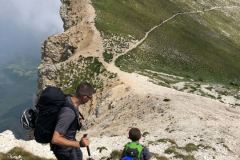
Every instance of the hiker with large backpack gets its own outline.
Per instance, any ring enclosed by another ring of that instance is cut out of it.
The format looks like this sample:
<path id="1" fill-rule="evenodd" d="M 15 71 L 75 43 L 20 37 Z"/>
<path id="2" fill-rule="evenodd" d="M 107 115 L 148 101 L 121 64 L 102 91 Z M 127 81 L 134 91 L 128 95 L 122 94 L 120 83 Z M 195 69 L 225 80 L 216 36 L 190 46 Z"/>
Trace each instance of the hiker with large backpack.
<path id="1" fill-rule="evenodd" d="M 77 131 L 81 129 L 81 119 L 84 119 L 78 108 L 80 104 L 84 104 L 91 100 L 94 93 L 94 88 L 90 84 L 86 82 L 81 82 L 78 86 L 74 95 L 65 95 L 60 88 L 50 86 L 44 89 L 40 95 L 39 99 L 36 105 L 36 110 L 32 109 L 28 109 L 24 111 L 21 120 L 22 126 L 26 129 L 34 129 L 34 136 L 36 141 L 40 143 L 50 143 L 50 147 L 54 154 L 58 160 L 82 160 L 82 153 L 79 147 L 87 147 L 89 153 L 90 155 L 89 145 L 89 141 L 86 134 L 82 137 L 80 141 L 76 141 L 76 135 Z"/>
<path id="2" fill-rule="evenodd" d="M 128 142 L 124 147 L 123 154 L 122 152 L 121 160 L 149 160 L 151 157 L 151 155 L 148 149 L 139 143 L 139 141 L 141 137 L 141 133 L 139 129 L 137 128 L 131 128 L 129 131 L 129 138 L 131 141 L 132 142 Z"/>
<path id="3" fill-rule="evenodd" d="M 77 87 L 75 95 L 66 97 L 66 101 L 64 106 L 60 111 L 57 121 L 56 125 L 51 142 L 51 149 L 54 153 L 58 160 L 82 160 L 82 153 L 80 149 L 80 147 L 85 147 L 89 145 L 89 141 L 87 137 L 82 137 L 80 141 L 81 142 L 76 141 L 76 138 L 75 138 L 77 130 L 79 130 L 81 126 L 79 118 L 79 114 L 78 107 L 79 105 L 87 103 L 88 101 L 92 99 L 92 94 L 93 96 L 94 91 L 93 87 L 88 83 L 84 82 L 85 83 L 82 83 Z"/>

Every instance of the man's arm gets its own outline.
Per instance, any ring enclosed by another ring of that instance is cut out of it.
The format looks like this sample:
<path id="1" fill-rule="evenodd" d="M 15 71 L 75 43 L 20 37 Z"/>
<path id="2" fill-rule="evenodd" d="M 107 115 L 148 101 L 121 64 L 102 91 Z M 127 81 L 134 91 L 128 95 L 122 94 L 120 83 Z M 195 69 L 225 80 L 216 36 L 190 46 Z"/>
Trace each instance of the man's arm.
<path id="1" fill-rule="evenodd" d="M 52 144 L 60 145 L 61 146 L 72 147 L 79 148 L 80 146 L 79 142 L 78 141 L 70 140 L 69 140 L 65 138 L 64 137 L 63 135 L 56 131 L 54 131 L 53 137 L 51 141 Z"/>
<path id="2" fill-rule="evenodd" d="M 75 118 L 75 114 L 73 110 L 69 108 L 65 107 L 63 108 L 62 108 L 59 114 L 58 119 L 53 136 L 51 142 L 53 144 L 55 144 L 60 146 L 73 147 L 80 148 L 78 147 L 84 147 L 88 145 L 89 145 L 89 141 L 87 137 L 81 139 L 81 146 L 80 145 L 78 141 L 66 139 L 64 136 L 66 133 L 69 127 L 74 120 Z"/>

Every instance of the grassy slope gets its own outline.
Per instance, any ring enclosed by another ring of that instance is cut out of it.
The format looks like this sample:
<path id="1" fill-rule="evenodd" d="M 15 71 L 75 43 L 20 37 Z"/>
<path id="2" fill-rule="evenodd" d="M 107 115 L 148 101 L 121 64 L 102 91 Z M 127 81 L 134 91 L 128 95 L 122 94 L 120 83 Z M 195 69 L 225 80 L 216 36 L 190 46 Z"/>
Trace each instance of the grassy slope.
<path id="1" fill-rule="evenodd" d="M 189 77 L 196 79 L 202 79 L 208 81 L 224 83 L 235 82 L 240 83 L 240 77 L 239 73 L 240 67 L 240 49 L 239 45 L 227 37 L 218 30 L 216 26 L 218 24 L 222 24 L 221 28 L 232 28 L 230 26 L 234 24 L 234 20 L 217 11 L 213 11 L 206 14 L 190 16 L 188 15 L 180 16 L 154 31 L 144 43 L 127 55 L 120 57 L 117 61 L 117 66 L 122 66 L 121 69 L 127 71 L 143 71 L 144 69 L 148 69 L 156 71 L 161 71 L 178 75 Z M 115 33 L 123 36 L 130 34 L 139 39 L 143 37 L 145 32 L 155 25 L 166 19 L 175 13 L 186 7 L 164 0 L 153 0 L 149 1 L 143 0 L 120 0 L 93 0 L 93 4 L 97 11 L 97 28 L 106 33 Z M 205 22 L 205 24 L 200 23 L 199 19 Z M 234 25 L 235 29 L 239 26 Z"/>
<path id="2" fill-rule="evenodd" d="M 21 159 L 26 160 L 54 160 L 52 159 L 41 158 L 39 157 L 34 155 L 29 152 L 25 151 L 22 148 L 16 147 L 14 148 L 7 153 L 6 154 L 0 153 L 0 159 L 3 160 L 9 160 L 18 159 L 20 159 L 15 157 L 21 156 Z"/>
<path id="3" fill-rule="evenodd" d="M 167 17 L 179 11 L 180 11 L 176 6 L 169 2 L 165 0 L 126 0 L 92 0 L 93 4 L 96 9 L 97 13 L 97 27 L 100 31 L 104 31 L 106 33 L 111 33 L 120 34 L 124 36 L 130 34 L 137 38 L 143 37 L 145 32 L 149 30 L 152 26 L 157 24 L 166 17 Z"/>

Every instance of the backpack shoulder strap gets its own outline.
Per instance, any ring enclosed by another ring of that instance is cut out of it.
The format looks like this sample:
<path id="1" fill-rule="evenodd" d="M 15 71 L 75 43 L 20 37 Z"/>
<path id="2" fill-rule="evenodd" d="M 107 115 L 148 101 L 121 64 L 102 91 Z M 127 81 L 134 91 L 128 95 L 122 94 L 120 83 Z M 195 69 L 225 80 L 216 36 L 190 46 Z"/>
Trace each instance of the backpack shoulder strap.
<path id="1" fill-rule="evenodd" d="M 141 159 L 144 148 L 144 146 L 142 144 L 138 143 L 137 142 L 138 148 L 137 148 L 139 152 L 138 158 Z"/>
<path id="2" fill-rule="evenodd" d="M 127 149 L 128 149 L 131 142 L 128 142 L 128 143 L 124 145 L 123 156 L 127 155 L 126 154 Z"/>
<path id="3" fill-rule="evenodd" d="M 71 96 L 69 95 L 65 95 L 65 104 L 64 102 L 63 107 L 65 107 L 69 108 L 73 110 L 76 116 L 78 116 L 78 114 L 75 108 L 73 108 L 75 107 L 67 103 L 68 99 L 67 101 L 67 97 Z"/>
<path id="4" fill-rule="evenodd" d="M 84 120 L 84 118 L 82 114 L 79 112 L 81 111 L 79 111 L 75 108 L 73 108 L 75 107 L 71 105 L 66 102 L 68 100 L 66 99 L 68 95 L 66 95 L 65 100 L 65 106 L 63 107 L 67 107 L 71 109 L 72 109 L 75 114 L 75 120 L 77 121 L 78 125 L 78 129 L 76 130 L 80 130 L 80 129 L 82 126 L 81 120 Z"/>
<path id="5" fill-rule="evenodd" d="M 128 148 L 130 147 L 132 142 L 127 142 L 129 143 L 125 144 L 125 146 L 123 147 Z"/>

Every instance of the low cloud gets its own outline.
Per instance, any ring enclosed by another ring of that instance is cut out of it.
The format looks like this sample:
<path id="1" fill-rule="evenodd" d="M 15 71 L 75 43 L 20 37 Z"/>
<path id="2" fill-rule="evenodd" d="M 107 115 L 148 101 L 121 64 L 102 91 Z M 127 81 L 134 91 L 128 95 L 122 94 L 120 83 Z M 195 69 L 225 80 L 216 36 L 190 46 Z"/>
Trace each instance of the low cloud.
<path id="1" fill-rule="evenodd" d="M 63 24 L 59 14 L 60 4 L 60 0 L 0 0 L 0 24 L 1 28 L 0 33 L 0 58 L 4 57 L 9 58 L 16 54 L 39 54 L 40 50 L 41 43 L 50 35 L 63 31 Z"/>
<path id="2" fill-rule="evenodd" d="M 0 21 L 1 26 L 4 22 L 6 26 L 8 22 L 13 23 L 15 23 L 16 27 L 32 28 L 33 29 L 37 31 L 44 32 L 54 31 L 56 32 L 62 30 L 62 22 L 59 15 L 60 1 L 61 0 L 11 0 L 7 0 L 5 3 L 1 1 L 6 1 L 6 0 L 0 0 L 0 2 L 1 2 L 0 11 L 0 19 L 4 21 Z"/>

